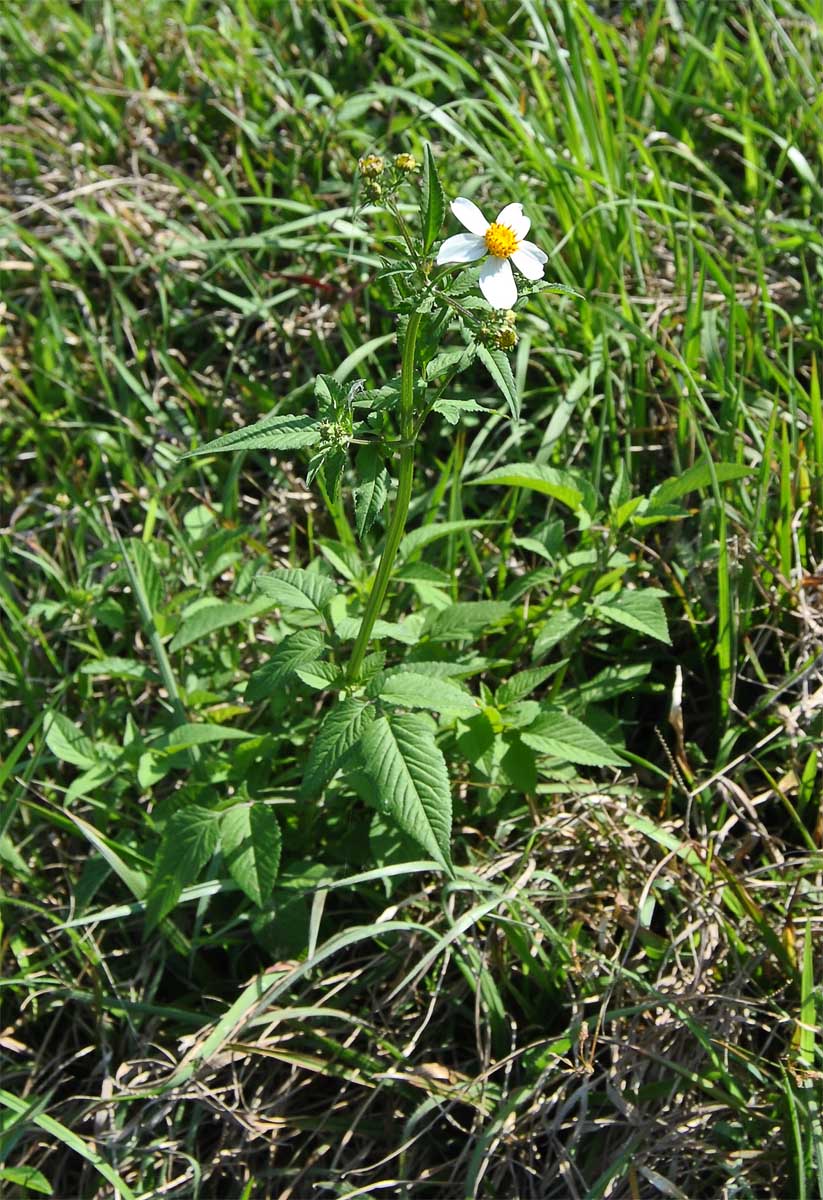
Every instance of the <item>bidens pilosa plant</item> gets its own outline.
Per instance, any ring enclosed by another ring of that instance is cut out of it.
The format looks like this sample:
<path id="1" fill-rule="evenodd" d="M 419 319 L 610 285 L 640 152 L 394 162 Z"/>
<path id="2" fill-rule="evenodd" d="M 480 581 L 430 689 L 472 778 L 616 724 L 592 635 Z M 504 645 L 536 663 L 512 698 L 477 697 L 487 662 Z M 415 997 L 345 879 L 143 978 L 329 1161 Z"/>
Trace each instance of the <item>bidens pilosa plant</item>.
<path id="1" fill-rule="evenodd" d="M 316 411 L 303 415 L 276 415 L 217 439 L 191 453 L 261 450 L 308 453 L 307 482 L 321 488 L 342 540 L 305 568 L 282 568 L 257 576 L 256 583 L 291 627 L 268 658 L 252 673 L 245 696 L 259 702 L 287 684 L 323 693 L 318 727 L 307 749 L 298 795 L 305 811 L 336 780 L 376 811 L 372 829 L 416 844 L 444 870 L 451 873 L 452 793 L 444 744 L 455 761 L 501 765 L 522 793 L 536 789 L 536 759 L 545 754 L 576 762 L 618 765 L 622 759 L 581 721 L 555 707 L 527 699 L 557 668 L 536 667 L 512 675 L 495 693 L 481 681 L 475 691 L 469 682 L 490 667 L 506 676 L 508 663 L 485 660 L 475 649 L 479 637 L 518 619 L 518 595 L 457 600 L 456 577 L 423 562 L 420 551 L 440 537 L 460 535 L 473 555 L 468 529 L 475 523 L 459 516 L 406 531 L 414 485 L 416 448 L 430 418 L 455 425 L 468 415 L 493 412 L 473 398 L 454 394 L 456 378 L 479 361 L 502 397 L 512 422 L 519 422 L 517 390 L 508 354 L 517 344 L 515 303 L 543 288 L 569 290 L 542 280 L 548 255 L 527 238 L 531 221 L 520 203 L 507 203 L 491 223 L 471 200 L 459 196 L 449 207 L 466 231 L 449 237 L 436 249 L 448 212 L 431 151 L 426 146 L 421 167 L 410 153 L 389 161 L 373 153 L 359 160 L 360 194 L 369 205 L 385 208 L 394 224 L 396 254 L 381 261 L 382 298 L 396 313 L 400 372 L 379 388 L 322 375 L 315 380 Z M 584 485 L 567 472 L 523 464 L 515 469 L 539 482 L 539 491 L 584 514 Z M 385 609 L 393 581 L 413 598 L 388 621 Z M 342 487 L 354 466 L 353 513 L 358 549 L 351 534 Z M 505 468 L 471 481 L 509 483 Z M 337 583 L 340 576 L 353 586 L 346 592 Z"/>

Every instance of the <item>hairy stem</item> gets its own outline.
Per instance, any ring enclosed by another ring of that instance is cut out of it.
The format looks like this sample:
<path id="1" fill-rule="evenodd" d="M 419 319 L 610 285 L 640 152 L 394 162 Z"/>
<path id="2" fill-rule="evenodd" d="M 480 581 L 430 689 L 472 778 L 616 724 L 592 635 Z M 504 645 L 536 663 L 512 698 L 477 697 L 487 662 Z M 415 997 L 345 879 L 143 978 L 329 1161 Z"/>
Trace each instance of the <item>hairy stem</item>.
<path id="1" fill-rule="evenodd" d="M 413 313 L 409 320 L 402 355 L 400 409 L 400 434 L 404 444 L 400 450 L 397 494 L 387 531 L 384 547 L 348 667 L 348 680 L 353 683 L 358 677 L 375 622 L 382 610 L 396 555 L 404 533 L 412 490 L 415 451 L 414 416 L 415 349 L 421 314 Z"/>

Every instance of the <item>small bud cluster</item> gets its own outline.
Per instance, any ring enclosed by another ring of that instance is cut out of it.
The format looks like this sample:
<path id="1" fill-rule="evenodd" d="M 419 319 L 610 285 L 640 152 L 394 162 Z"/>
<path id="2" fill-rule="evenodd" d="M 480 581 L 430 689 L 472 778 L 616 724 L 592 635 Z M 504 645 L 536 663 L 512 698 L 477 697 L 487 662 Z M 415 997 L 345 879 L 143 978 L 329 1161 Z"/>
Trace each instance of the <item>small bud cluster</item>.
<path id="1" fill-rule="evenodd" d="M 351 432 L 335 421 L 324 420 L 320 422 L 321 445 L 323 449 L 328 450 L 336 448 L 345 448 L 351 440 Z"/>
<path id="2" fill-rule="evenodd" d="M 375 154 L 369 154 L 360 158 L 358 164 L 362 176 L 365 195 L 372 203 L 378 203 L 394 194 L 404 179 L 411 177 L 419 171 L 419 164 L 411 153 L 400 153 L 395 156 L 391 164 L 387 164 L 382 156 Z"/>
<path id="3" fill-rule="evenodd" d="M 516 321 L 516 313 L 511 310 L 495 310 L 489 314 L 480 327 L 480 339 L 485 345 L 506 351 L 510 351 L 517 345 L 518 337 L 515 327 Z"/>

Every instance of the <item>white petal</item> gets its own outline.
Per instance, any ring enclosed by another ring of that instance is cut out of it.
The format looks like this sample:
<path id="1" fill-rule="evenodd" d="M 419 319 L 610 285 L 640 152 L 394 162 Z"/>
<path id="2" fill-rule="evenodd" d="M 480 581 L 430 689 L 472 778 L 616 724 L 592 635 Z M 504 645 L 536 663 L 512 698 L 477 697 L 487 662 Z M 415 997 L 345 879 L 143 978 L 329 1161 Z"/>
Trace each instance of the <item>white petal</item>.
<path id="1" fill-rule="evenodd" d="M 530 280 L 537 280 L 543 278 L 544 272 L 544 267 L 542 262 L 534 255 L 531 252 L 521 248 L 511 256 L 514 264 L 523 275 Z"/>
<path id="2" fill-rule="evenodd" d="M 517 298 L 517 290 L 510 264 L 508 260 L 490 256 L 481 269 L 479 281 L 481 291 L 490 305 L 495 308 L 504 309 L 511 308 Z"/>
<path id="3" fill-rule="evenodd" d="M 481 237 L 485 234 L 489 224 L 476 204 L 464 197 L 457 197 L 450 206 L 452 212 L 466 229 L 471 233 Z"/>
<path id="4" fill-rule="evenodd" d="M 542 263 L 546 263 L 548 260 L 548 255 L 534 243 L 530 241 L 522 241 L 519 249 L 524 250 L 530 253 Z"/>
<path id="5" fill-rule="evenodd" d="M 484 238 L 468 233 L 453 236 L 445 240 L 441 246 L 437 256 L 437 265 L 452 263 L 467 263 L 475 261 L 483 256 L 487 250 Z"/>
<path id="6" fill-rule="evenodd" d="M 523 239 L 530 229 L 531 221 L 524 213 L 522 205 L 518 203 L 513 203 L 504 207 L 496 218 L 496 222 L 512 229 L 519 242 Z"/>

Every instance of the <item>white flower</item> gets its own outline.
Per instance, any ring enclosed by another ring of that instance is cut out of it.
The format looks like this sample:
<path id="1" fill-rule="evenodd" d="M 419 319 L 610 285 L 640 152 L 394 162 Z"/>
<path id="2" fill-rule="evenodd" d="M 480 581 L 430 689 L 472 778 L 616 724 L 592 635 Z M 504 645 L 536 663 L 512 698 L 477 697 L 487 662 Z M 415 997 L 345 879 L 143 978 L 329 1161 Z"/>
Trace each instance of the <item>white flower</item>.
<path id="1" fill-rule="evenodd" d="M 487 222 L 480 209 L 468 198 L 459 197 L 450 204 L 452 212 L 468 231 L 446 239 L 438 251 L 437 264 L 474 262 L 488 253 L 489 257 L 480 272 L 480 288 L 489 304 L 497 309 L 510 309 L 517 299 L 517 288 L 509 259 L 528 280 L 542 279 L 548 256 L 532 242 L 525 240 L 531 224 L 520 203 L 512 203 L 504 207 L 492 223 Z"/>

